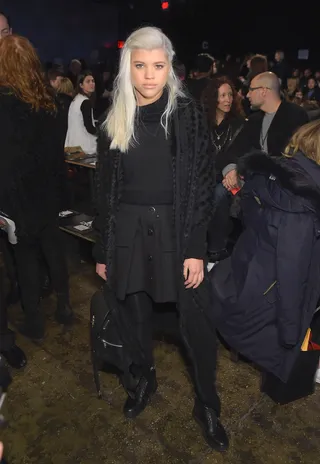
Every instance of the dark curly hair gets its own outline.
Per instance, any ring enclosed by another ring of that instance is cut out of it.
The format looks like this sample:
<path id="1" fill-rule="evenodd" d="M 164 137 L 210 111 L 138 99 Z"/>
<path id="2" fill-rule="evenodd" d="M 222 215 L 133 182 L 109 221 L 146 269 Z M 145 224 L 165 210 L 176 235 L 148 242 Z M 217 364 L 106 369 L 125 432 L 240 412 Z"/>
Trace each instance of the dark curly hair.
<path id="1" fill-rule="evenodd" d="M 227 117 L 233 116 L 238 117 L 245 117 L 244 112 L 242 108 L 241 100 L 236 90 L 234 85 L 230 79 L 226 76 L 222 76 L 217 78 L 212 79 L 204 91 L 202 95 L 202 102 L 206 108 L 209 124 L 215 126 L 216 124 L 216 114 L 217 110 L 219 93 L 219 89 L 222 85 L 227 84 L 231 87 L 232 91 L 233 97 L 232 105 Z"/>

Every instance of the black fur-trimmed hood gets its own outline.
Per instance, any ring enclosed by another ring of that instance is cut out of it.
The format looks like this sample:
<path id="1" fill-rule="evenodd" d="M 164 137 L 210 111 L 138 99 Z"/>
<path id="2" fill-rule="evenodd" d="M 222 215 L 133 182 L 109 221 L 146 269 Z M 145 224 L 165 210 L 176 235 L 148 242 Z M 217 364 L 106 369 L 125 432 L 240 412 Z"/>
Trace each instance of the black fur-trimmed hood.
<path id="1" fill-rule="evenodd" d="M 320 216 L 320 166 L 299 152 L 293 158 L 277 157 L 272 157 L 262 152 L 252 152 L 241 158 L 238 163 L 238 173 L 247 181 L 257 175 L 263 175 L 270 179 L 275 180 L 280 187 L 289 192 L 295 196 L 299 197 L 299 202 L 301 205 L 301 199 L 305 199 L 304 203 L 310 207 Z"/>

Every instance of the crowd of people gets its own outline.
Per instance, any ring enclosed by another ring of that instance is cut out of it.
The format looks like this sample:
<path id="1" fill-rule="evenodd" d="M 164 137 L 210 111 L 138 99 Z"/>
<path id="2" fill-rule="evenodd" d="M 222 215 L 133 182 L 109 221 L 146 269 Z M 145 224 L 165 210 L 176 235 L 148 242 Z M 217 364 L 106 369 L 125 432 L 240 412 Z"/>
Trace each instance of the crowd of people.
<path id="1" fill-rule="evenodd" d="M 72 326 L 74 314 L 69 299 L 68 271 L 59 230 L 59 212 L 68 208 L 64 147 L 81 147 L 86 154 L 97 154 L 95 219 L 96 241 L 93 252 L 97 273 L 105 282 L 105 290 L 114 294 L 121 319 L 131 328 L 132 340 L 122 340 L 131 355 L 129 366 L 130 385 L 123 384 L 128 395 L 123 412 L 126 417 L 135 418 L 142 412 L 157 389 L 156 369 L 152 351 L 153 346 L 151 317 L 154 304 L 175 303 L 179 314 L 181 336 L 192 363 L 195 398 L 193 413 L 209 446 L 218 451 L 226 451 L 229 445 L 228 435 L 220 421 L 220 400 L 216 389 L 217 329 L 228 344 L 266 371 L 275 374 L 284 384 L 288 379 L 320 299 L 320 240 L 320 121 L 309 115 L 307 103 L 319 101 L 319 73 L 289 76 L 283 52 L 277 51 L 272 69 L 264 55 L 251 55 L 246 62 L 246 69 L 235 70 L 235 62 L 218 63 L 209 55 L 200 53 L 188 78 L 182 63 L 177 62 L 171 41 L 157 28 L 145 27 L 132 32 L 122 48 L 117 74 L 110 88 L 110 71 L 84 69 L 80 60 L 72 60 L 68 75 L 55 67 L 44 71 L 34 48 L 26 38 L 13 34 L 5 14 L 0 14 L 0 119 L 2 130 L 2 147 L 0 189 L 1 244 L 14 288 L 18 287 L 25 320 L 19 331 L 31 339 L 41 340 L 45 335 L 45 319 L 40 305 L 42 275 L 48 270 L 57 298 L 56 323 Z M 26 365 L 26 357 L 18 347 L 6 321 L 1 326 L 1 354 L 13 367 L 20 368 Z M 231 244 L 231 210 L 237 205 L 235 216 L 241 227 Z M 8 301 L 1 295 L 1 322 L 6 314 Z M 297 91 L 303 94 L 300 104 L 296 103 Z M 97 83 L 103 88 L 97 95 Z"/>

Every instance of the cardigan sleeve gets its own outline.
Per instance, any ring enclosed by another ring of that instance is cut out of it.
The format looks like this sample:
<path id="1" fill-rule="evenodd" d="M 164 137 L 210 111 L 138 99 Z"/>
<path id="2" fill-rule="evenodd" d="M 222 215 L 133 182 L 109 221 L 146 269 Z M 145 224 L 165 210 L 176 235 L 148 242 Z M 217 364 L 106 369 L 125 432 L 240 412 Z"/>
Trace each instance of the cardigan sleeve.
<path id="1" fill-rule="evenodd" d="M 106 264 L 106 252 L 105 233 L 108 217 L 108 197 L 107 193 L 108 183 L 108 178 L 104 175 L 108 169 L 106 163 L 108 158 L 105 154 L 104 147 L 106 136 L 100 128 L 98 133 L 97 152 L 97 158 L 95 178 L 95 217 L 93 223 L 93 227 L 96 237 L 96 241 L 93 250 L 93 257 L 97 263 Z"/>
<path id="2" fill-rule="evenodd" d="M 209 131 L 204 115 L 201 112 L 198 123 L 199 149 L 197 167 L 197 171 L 195 177 L 197 181 L 196 190 L 196 199 L 194 209 L 193 225 L 186 252 L 186 258 L 204 259 L 207 251 L 207 232 L 208 224 L 213 214 L 214 208 L 214 189 L 216 181 L 215 176 L 214 159 L 213 152 L 210 140 Z"/>

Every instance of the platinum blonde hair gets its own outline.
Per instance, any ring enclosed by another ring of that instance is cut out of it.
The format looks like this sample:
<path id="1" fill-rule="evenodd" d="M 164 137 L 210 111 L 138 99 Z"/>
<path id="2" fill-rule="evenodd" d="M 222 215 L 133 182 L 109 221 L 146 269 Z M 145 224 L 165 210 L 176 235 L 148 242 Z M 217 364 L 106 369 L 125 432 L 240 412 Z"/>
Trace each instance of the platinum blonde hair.
<path id="1" fill-rule="evenodd" d="M 103 127 L 111 140 L 110 149 L 118 149 L 122 152 L 126 152 L 131 144 L 136 141 L 135 134 L 135 117 L 138 110 L 134 88 L 131 79 L 131 55 L 133 50 L 140 49 L 148 50 L 163 49 L 167 56 L 170 68 L 166 87 L 168 91 L 168 101 L 164 112 L 161 119 L 161 123 L 168 137 L 169 121 L 172 114 L 177 106 L 177 97 L 184 96 L 180 79 L 175 74 L 172 64 L 175 53 L 171 42 L 167 36 L 159 29 L 154 27 L 143 27 L 132 33 L 127 39 L 121 52 L 119 71 L 114 83 L 113 102 Z"/>

